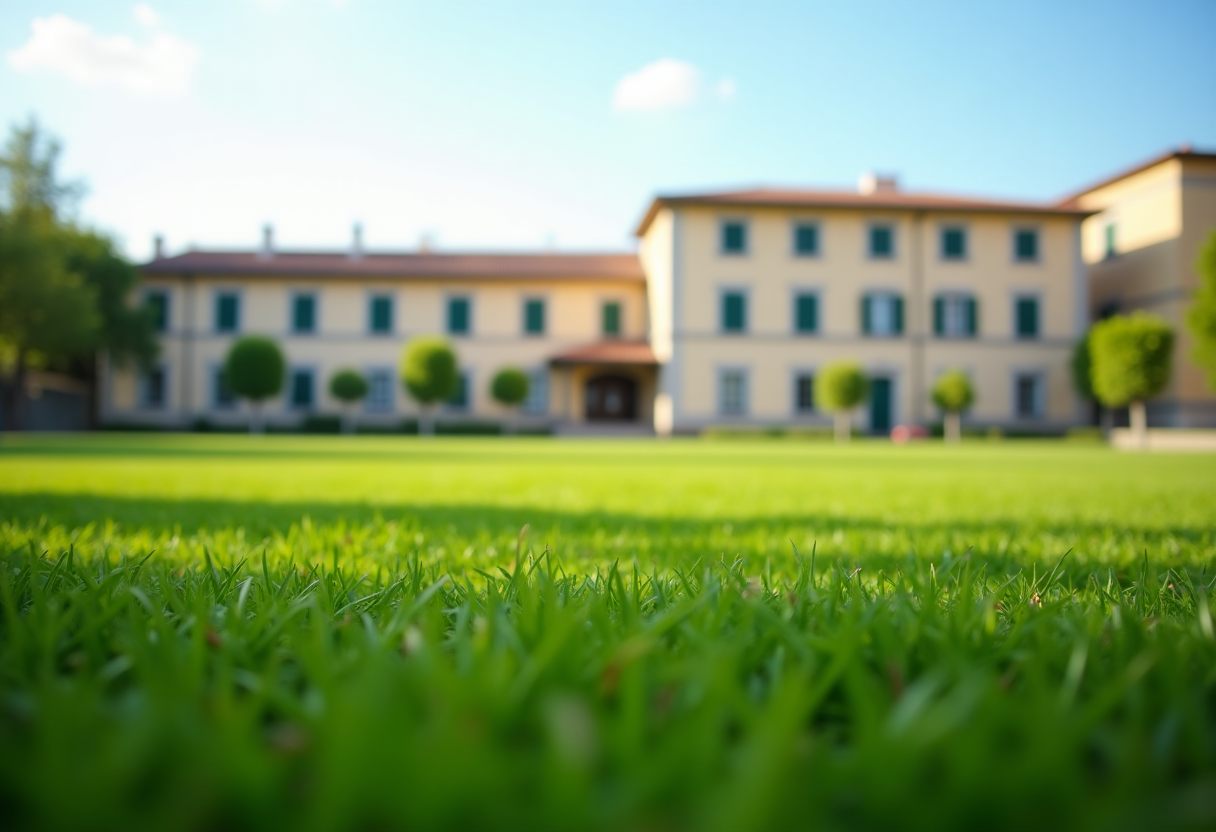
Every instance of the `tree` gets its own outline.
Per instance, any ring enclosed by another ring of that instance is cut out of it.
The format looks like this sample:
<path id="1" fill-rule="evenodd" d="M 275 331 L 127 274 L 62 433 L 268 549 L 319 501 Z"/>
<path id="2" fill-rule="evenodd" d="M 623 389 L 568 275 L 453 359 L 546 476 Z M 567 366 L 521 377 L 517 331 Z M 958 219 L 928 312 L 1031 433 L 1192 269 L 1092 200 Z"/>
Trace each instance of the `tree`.
<path id="1" fill-rule="evenodd" d="M 974 402 L 975 396 L 973 387 L 969 376 L 961 370 L 953 370 L 942 375 L 937 381 L 931 393 L 932 400 L 944 413 L 944 434 L 946 442 L 959 443 L 961 436 L 961 414 Z"/>
<path id="2" fill-rule="evenodd" d="M 868 395 L 868 381 L 861 367 L 854 362 L 846 361 L 826 366 L 818 373 L 815 384 L 815 397 L 822 406 L 834 414 L 835 436 L 837 442 L 848 442 L 850 431 L 850 412 L 865 401 Z"/>
<path id="3" fill-rule="evenodd" d="M 493 399 L 509 409 L 510 415 L 507 422 L 507 432 L 514 432 L 514 421 L 516 409 L 527 399 L 529 388 L 529 378 L 523 371 L 517 368 L 504 368 L 493 376 L 490 391 Z"/>
<path id="4" fill-rule="evenodd" d="M 419 433 L 425 435 L 433 434 L 433 422 L 431 418 L 431 408 L 437 403 L 447 400 L 455 394 L 459 381 L 456 356 L 446 340 L 434 337 L 413 339 L 404 352 L 400 368 L 400 375 L 406 391 L 420 405 Z"/>
<path id="5" fill-rule="evenodd" d="M 1147 424 L 1144 400 L 1160 392 L 1170 379 L 1174 332 L 1166 322 L 1157 317 L 1141 312 L 1127 316 L 1114 316 L 1096 324 L 1091 331 L 1092 370 L 1091 374 L 1094 391 L 1100 401 L 1108 407 L 1129 406 L 1131 426 L 1138 445 L 1143 447 L 1147 440 Z"/>
<path id="6" fill-rule="evenodd" d="M 330 392 L 333 397 L 343 403 L 343 433 L 353 433 L 353 425 L 350 410 L 353 405 L 366 397 L 369 389 L 368 382 L 362 374 L 353 369 L 343 369 L 334 374 L 330 382 Z"/>
<path id="7" fill-rule="evenodd" d="M 1192 354 L 1193 359 L 1207 374 L 1207 382 L 1209 389 L 1216 393 L 1216 231 L 1212 231 L 1202 248 L 1195 267 L 1200 279 L 1200 286 L 1188 311 L 1186 322 L 1195 342 Z"/>
<path id="8" fill-rule="evenodd" d="M 261 433 L 264 429 L 261 408 L 263 402 L 279 393 L 283 386 L 286 364 L 282 351 L 274 341 L 265 337 L 248 336 L 233 342 L 223 368 L 226 382 L 234 394 L 249 400 L 253 408 L 253 418 L 250 424 L 250 433 Z"/>

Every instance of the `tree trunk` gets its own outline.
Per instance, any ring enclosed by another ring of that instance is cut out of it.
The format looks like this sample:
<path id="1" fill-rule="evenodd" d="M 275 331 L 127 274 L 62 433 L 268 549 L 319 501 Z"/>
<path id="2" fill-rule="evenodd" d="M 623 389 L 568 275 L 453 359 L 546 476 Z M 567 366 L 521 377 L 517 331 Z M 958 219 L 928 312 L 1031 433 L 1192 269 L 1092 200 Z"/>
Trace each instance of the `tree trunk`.
<path id="1" fill-rule="evenodd" d="M 504 424 L 504 433 L 507 435 L 513 435 L 516 431 L 517 408 L 513 406 L 508 408 L 508 412 Z"/>
<path id="2" fill-rule="evenodd" d="M 1144 401 L 1132 401 L 1129 406 L 1129 419 L 1131 428 L 1136 446 L 1142 449 L 1146 449 L 1148 444 L 1146 408 Z"/>
<path id="3" fill-rule="evenodd" d="M 944 434 L 946 442 L 953 444 L 959 444 L 961 437 L 961 414 L 957 412 L 947 411 L 944 416 Z"/>
<path id="4" fill-rule="evenodd" d="M 262 403 L 259 401 L 251 401 L 252 412 L 250 423 L 250 434 L 263 434 L 265 431 L 265 425 L 263 419 Z"/>
<path id="5" fill-rule="evenodd" d="M 846 410 L 837 410 L 834 414 L 835 441 L 838 443 L 846 443 L 850 440 L 851 426 L 850 411 Z"/>

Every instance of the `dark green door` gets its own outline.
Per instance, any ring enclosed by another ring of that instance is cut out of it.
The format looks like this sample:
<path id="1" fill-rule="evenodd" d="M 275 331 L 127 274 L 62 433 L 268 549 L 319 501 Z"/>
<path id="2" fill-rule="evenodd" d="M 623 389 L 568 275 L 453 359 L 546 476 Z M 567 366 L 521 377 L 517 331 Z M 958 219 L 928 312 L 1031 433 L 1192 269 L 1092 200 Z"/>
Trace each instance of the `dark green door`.
<path id="1" fill-rule="evenodd" d="M 892 391 L 893 385 L 891 379 L 879 377 L 870 379 L 870 410 L 871 432 L 880 435 L 887 435 L 893 426 L 892 407 Z"/>

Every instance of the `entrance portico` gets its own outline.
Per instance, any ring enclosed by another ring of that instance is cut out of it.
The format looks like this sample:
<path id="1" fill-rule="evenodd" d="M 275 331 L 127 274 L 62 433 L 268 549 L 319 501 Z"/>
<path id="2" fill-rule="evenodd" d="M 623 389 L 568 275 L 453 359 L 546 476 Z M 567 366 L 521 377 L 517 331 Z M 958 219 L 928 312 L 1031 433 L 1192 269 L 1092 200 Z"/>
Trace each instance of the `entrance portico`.
<path id="1" fill-rule="evenodd" d="M 658 363 L 648 343 L 643 341 L 606 340 L 576 348 L 552 357 L 550 363 L 560 416 L 566 425 L 609 432 L 627 428 L 650 428 L 653 423 L 653 407 Z"/>

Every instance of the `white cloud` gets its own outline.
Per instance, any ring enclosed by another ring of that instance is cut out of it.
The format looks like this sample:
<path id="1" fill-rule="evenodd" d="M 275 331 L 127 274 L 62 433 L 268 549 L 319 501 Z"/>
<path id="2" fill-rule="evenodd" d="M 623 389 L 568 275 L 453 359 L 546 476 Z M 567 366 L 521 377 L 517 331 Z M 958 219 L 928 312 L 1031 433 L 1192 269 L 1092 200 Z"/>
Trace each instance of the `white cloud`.
<path id="1" fill-rule="evenodd" d="M 142 2 L 135 5 L 133 11 L 134 16 L 137 22 L 146 27 L 154 27 L 160 22 L 161 16 L 147 3 Z"/>
<path id="2" fill-rule="evenodd" d="M 47 18 L 36 18 L 32 24 L 32 36 L 23 46 L 6 54 L 9 64 L 19 72 L 46 71 L 63 75 L 81 85 L 95 87 L 116 87 L 136 94 L 165 95 L 184 94 L 189 88 L 200 53 L 197 47 L 167 32 L 154 32 L 146 44 L 139 44 L 126 35 L 105 36 L 94 32 L 90 26 L 60 13 Z"/>
<path id="3" fill-rule="evenodd" d="M 699 72 L 692 65 L 670 58 L 663 58 L 625 76 L 617 84 L 614 92 L 613 105 L 617 111 L 653 111 L 691 105 L 699 97 L 701 82 Z"/>

